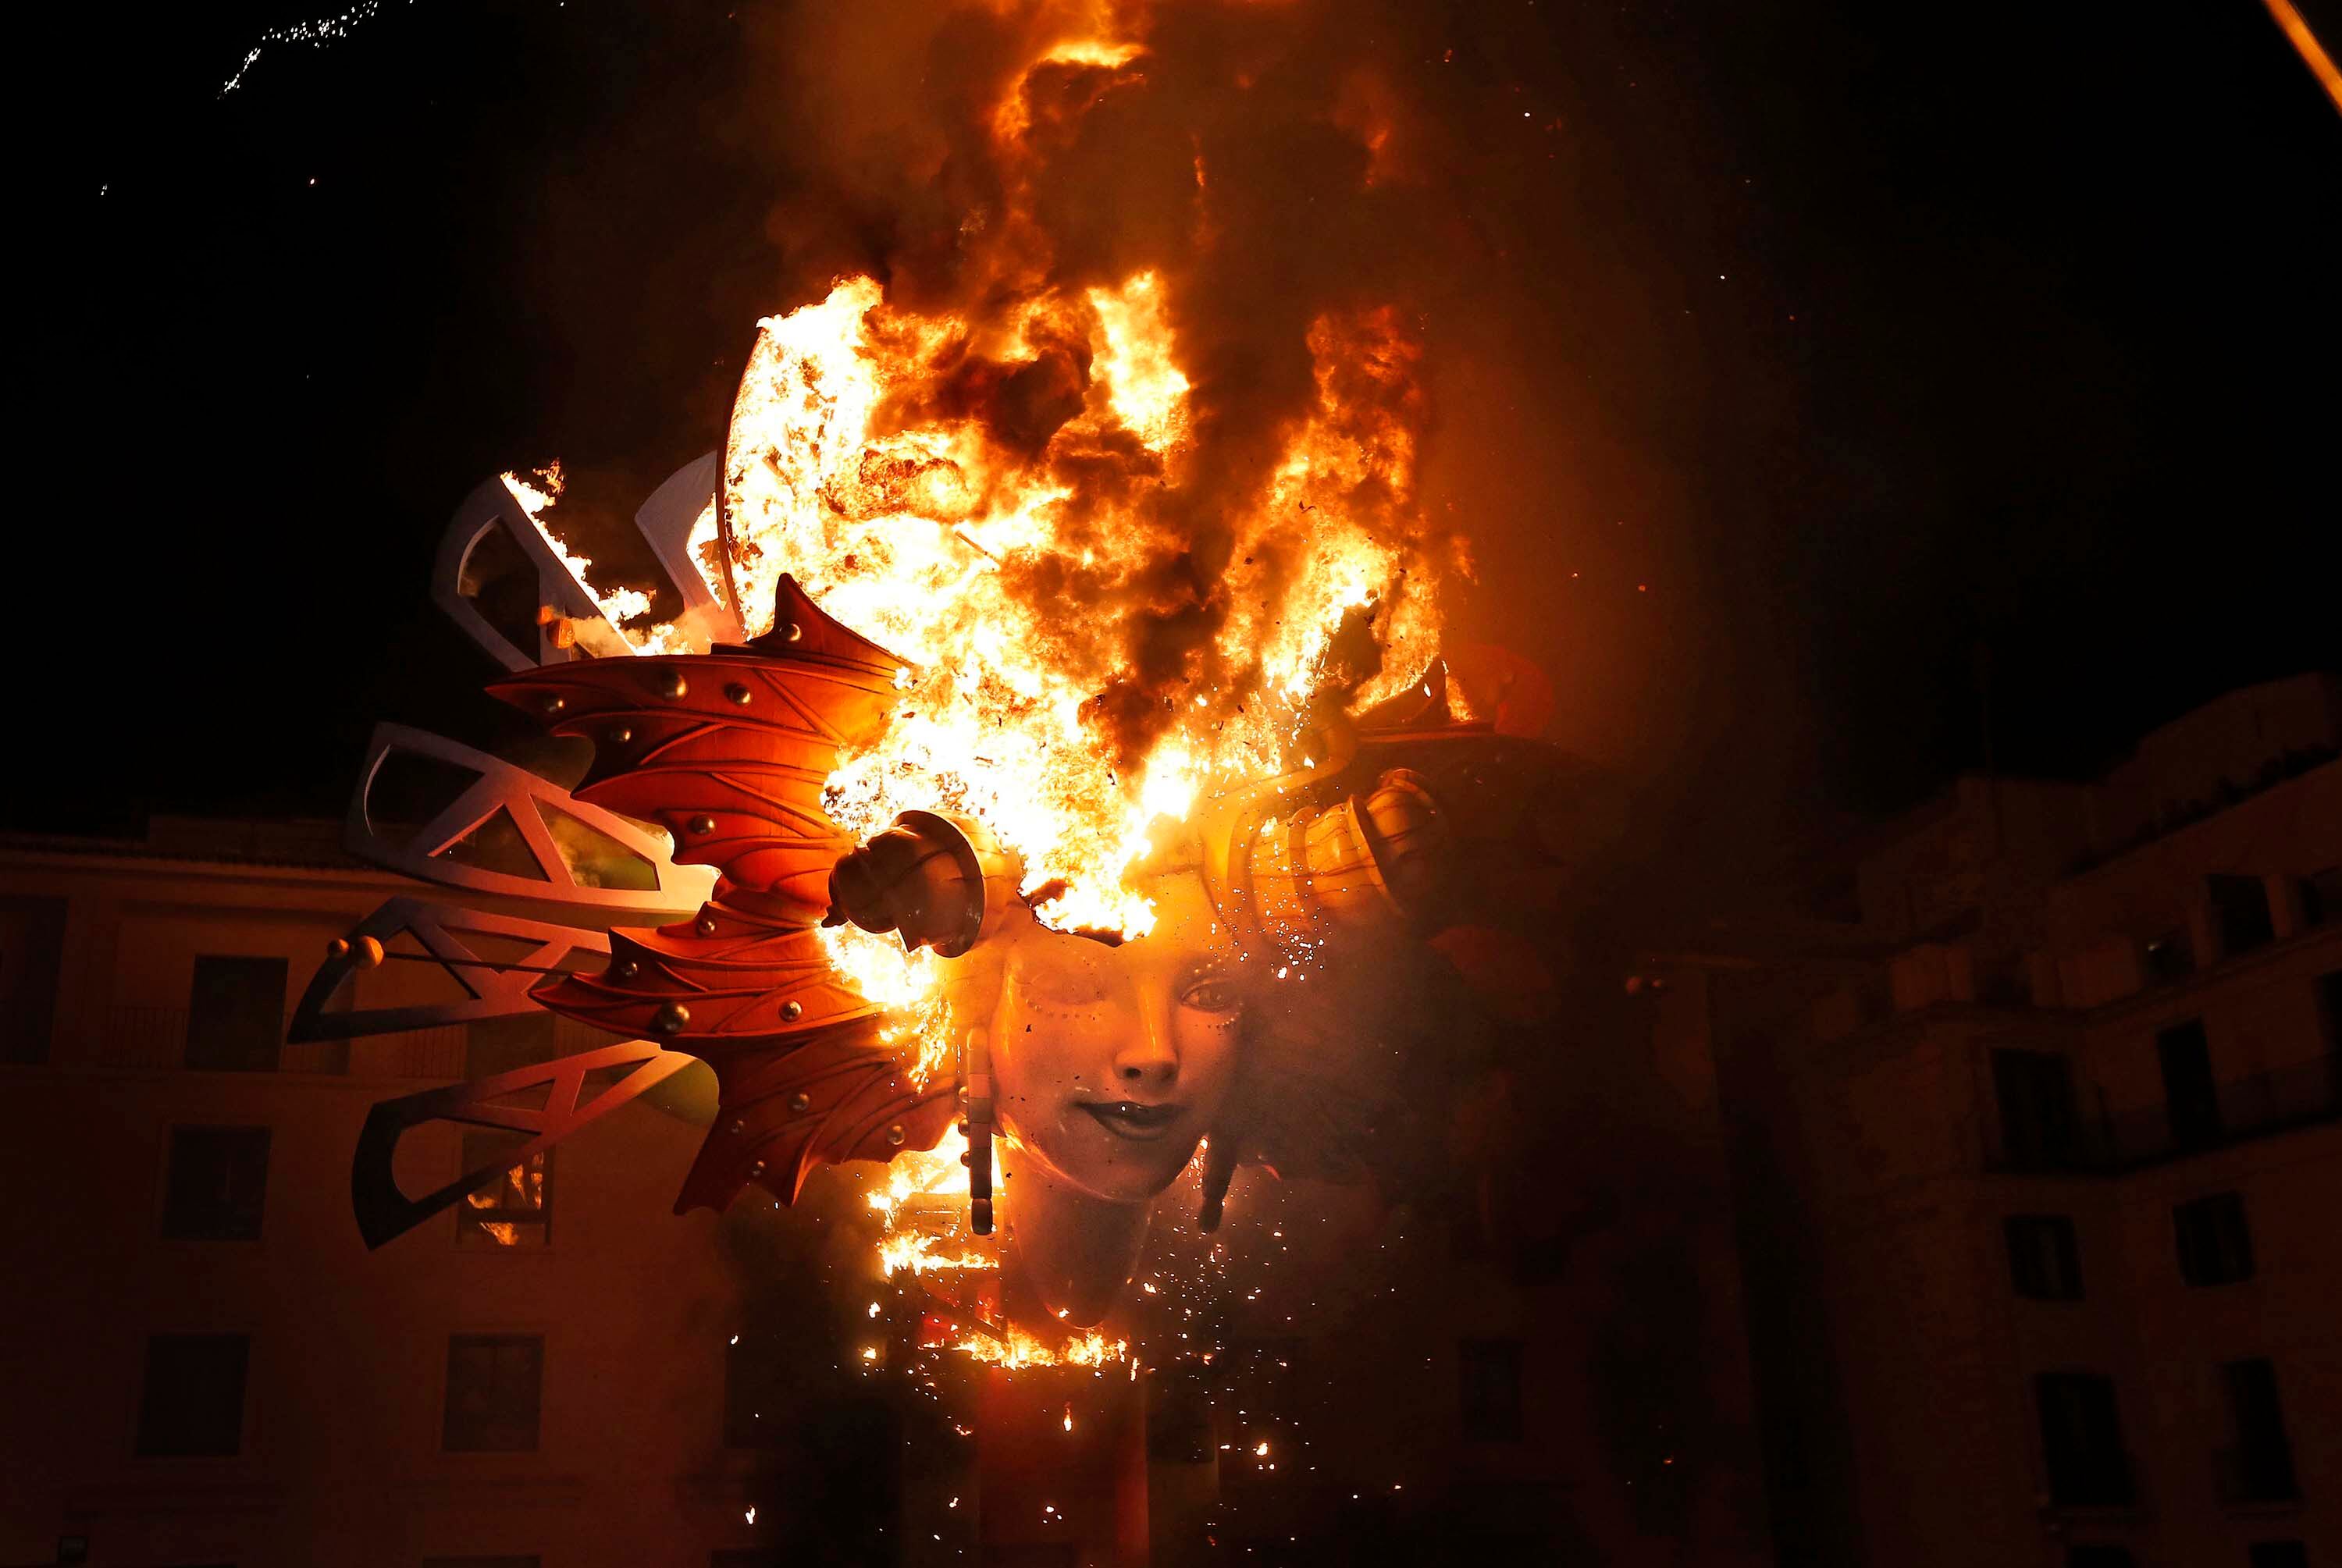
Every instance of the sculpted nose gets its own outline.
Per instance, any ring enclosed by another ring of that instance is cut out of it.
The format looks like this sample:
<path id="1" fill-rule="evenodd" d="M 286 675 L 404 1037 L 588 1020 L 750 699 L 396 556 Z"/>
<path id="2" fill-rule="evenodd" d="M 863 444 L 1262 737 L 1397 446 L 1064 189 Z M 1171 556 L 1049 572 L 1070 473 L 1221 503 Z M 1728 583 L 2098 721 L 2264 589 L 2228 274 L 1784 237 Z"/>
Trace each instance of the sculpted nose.
<path id="1" fill-rule="evenodd" d="M 1159 1094 L 1167 1092 L 1176 1082 L 1181 1063 L 1172 1044 L 1168 1004 L 1156 1004 L 1152 999 L 1140 1008 L 1140 1026 L 1124 1040 L 1112 1059 L 1116 1084 L 1123 1088 Z"/>

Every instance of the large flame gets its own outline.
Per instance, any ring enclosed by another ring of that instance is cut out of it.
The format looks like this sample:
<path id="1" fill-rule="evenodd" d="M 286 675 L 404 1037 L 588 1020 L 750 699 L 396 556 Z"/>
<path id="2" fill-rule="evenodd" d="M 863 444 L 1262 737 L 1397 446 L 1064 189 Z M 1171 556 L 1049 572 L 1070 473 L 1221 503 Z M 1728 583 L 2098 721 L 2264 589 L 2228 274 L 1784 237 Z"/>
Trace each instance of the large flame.
<path id="1" fill-rule="evenodd" d="M 1306 766 L 1326 706 L 1357 708 L 1418 679 L 1436 652 L 1436 569 L 1416 500 L 1418 349 L 1395 308 L 1359 304 L 1320 315 L 1305 344 L 1315 394 L 1268 437 L 1272 460 L 1236 474 L 1199 471 L 1221 448 L 1198 432 L 1212 414 L 1182 357 L 1175 282 L 1161 269 L 1072 282 L 1056 276 L 1033 212 L 1045 163 L 1036 85 L 1088 71 L 1104 85 L 1144 76 L 1143 44 L 1099 35 L 1041 44 L 981 122 L 1003 175 L 1002 213 L 973 215 L 962 235 L 986 285 L 958 309 L 895 301 L 872 276 L 844 277 L 821 300 L 762 322 L 733 412 L 719 499 L 693 529 L 688 549 L 714 592 L 733 601 L 752 636 L 769 629 L 777 578 L 792 573 L 827 613 L 905 659 L 896 719 L 874 747 L 846 759 L 829 781 L 826 804 L 842 828 L 866 838 L 910 808 L 972 814 L 1022 857 L 1043 918 L 1055 925 L 1145 934 L 1154 917 L 1146 896 L 1123 883 L 1160 817 L 1183 818 L 1206 793 Z M 916 1029 L 928 1072 L 947 1051 L 931 965 L 847 927 L 824 934 L 834 962 L 889 1011 L 897 1040 Z M 637 630 L 647 603 L 587 588 L 638 652 L 670 646 L 673 627 Z M 542 530 L 543 497 L 517 480 L 515 492 Z M 582 583 L 590 563 L 562 551 Z"/>
<path id="2" fill-rule="evenodd" d="M 1349 698 L 1362 703 L 1397 691 L 1427 664 L 1436 627 L 1423 561 L 1343 504 L 1358 494 L 1412 499 L 1415 430 L 1390 412 L 1414 367 L 1414 353 L 1387 311 L 1320 323 L 1310 337 L 1318 406 L 1288 434 L 1282 461 L 1235 519 L 1214 665 L 1238 674 L 1219 686 L 1177 685 L 1135 766 L 1108 733 L 1100 696 L 1120 674 L 1121 620 L 1168 554 L 1161 499 L 1187 458 L 1188 379 L 1180 368 L 1161 279 L 1143 272 L 1113 287 L 1033 298 L 990 324 L 895 308 L 870 278 L 843 281 L 821 302 L 764 323 L 735 414 L 726 484 L 743 609 L 766 618 L 779 574 L 792 572 L 828 613 L 908 660 L 897 718 L 877 746 L 847 761 L 829 782 L 829 813 L 856 835 L 877 832 L 904 809 L 940 807 L 974 814 L 1024 856 L 1030 884 L 1064 884 L 1043 913 L 1056 924 L 1145 933 L 1152 910 L 1121 882 L 1158 816 L 1184 817 L 1202 792 L 1287 770 L 1346 620 L 1370 617 L 1382 664 Z M 1036 454 L 1018 451 L 997 428 L 953 410 L 950 394 L 973 353 L 996 355 L 996 375 L 1045 378 L 1072 342 L 1087 384 L 1057 389 L 1080 404 Z M 867 984 L 901 989 L 853 954 L 842 938 L 838 957 Z M 712 518 L 697 547 L 716 548 Z"/>
<path id="3" fill-rule="evenodd" d="M 1111 35 L 1042 40 L 972 122 L 995 159 L 997 188 L 961 223 L 952 305 L 913 284 L 897 298 L 872 275 L 840 277 L 823 298 L 762 321 L 733 411 L 717 501 L 690 530 L 687 551 L 713 595 L 733 605 L 750 637 L 770 630 L 778 577 L 791 573 L 827 614 L 903 658 L 894 721 L 873 746 L 841 762 L 824 803 L 841 828 L 865 839 L 914 807 L 973 814 L 1022 857 L 1040 914 L 1055 925 L 1145 934 L 1155 918 L 1143 889 L 1124 883 L 1166 818 L 1181 819 L 1211 793 L 1308 766 L 1327 708 L 1356 710 L 1412 685 L 1436 652 L 1438 566 L 1416 499 L 1419 347 L 1396 307 L 1354 299 L 1234 355 L 1205 327 L 1182 345 L 1182 288 L 1210 296 L 1170 245 L 1158 265 L 1116 263 L 1117 276 L 1077 273 L 1053 255 L 1041 211 L 1048 141 L 1074 105 L 1145 76 L 1145 44 Z M 929 1153 L 899 1152 L 866 1195 L 879 1219 L 878 1271 L 938 1296 L 999 1267 L 998 1243 L 969 1233 L 963 1137 Z M 820 932 L 832 963 L 885 1011 L 886 1043 L 918 1042 L 917 1081 L 948 1069 L 957 1032 L 935 958 L 843 925 Z M 648 596 L 589 582 L 590 561 L 565 546 L 544 518 L 559 487 L 551 470 L 533 481 L 506 475 L 520 507 L 635 653 L 685 651 L 692 634 L 650 621 Z M 953 1321 L 951 1347 L 998 1366 L 1097 1366 L 1132 1359 L 1126 1343 L 1094 1331 L 1047 1340 L 1013 1323 L 978 1333 Z M 1226 394 L 1251 355 L 1312 373 L 1299 406 L 1280 392 L 1281 424 L 1231 442 L 1228 407 L 1268 404 Z M 1196 148 L 1194 251 L 1218 244 L 1218 189 Z M 1385 131 L 1363 133 L 1381 176 Z"/>
<path id="4" fill-rule="evenodd" d="M 1174 284 L 1158 269 L 1074 283 L 1055 275 L 1034 210 L 1046 173 L 1048 115 L 1035 109 L 1071 73 L 1092 73 L 1100 91 L 1145 75 L 1145 45 L 1110 33 L 1043 40 L 981 121 L 1002 175 L 1004 212 L 972 215 L 963 236 L 986 283 L 975 307 L 912 307 L 867 275 L 845 277 L 821 300 L 763 321 L 733 410 L 720 500 L 693 529 L 689 550 L 712 588 L 733 598 L 752 636 L 769 628 L 777 577 L 793 573 L 828 614 L 906 659 L 896 719 L 875 747 L 846 761 L 828 784 L 830 814 L 864 837 L 913 807 L 970 813 L 1024 857 L 1029 887 L 1058 884 L 1040 911 L 1052 924 L 1145 934 L 1153 912 L 1122 880 L 1158 817 L 1182 818 L 1203 794 L 1303 764 L 1316 706 L 1364 704 L 1400 691 L 1428 665 L 1436 643 L 1436 576 L 1416 503 L 1418 350 L 1395 309 L 1366 305 L 1321 315 L 1306 336 L 1316 395 L 1273 435 L 1274 461 L 1242 475 L 1198 473 L 1197 391 L 1181 356 Z M 829 943 L 836 962 L 897 1014 L 918 1007 L 933 980 L 885 944 L 838 933 Z M 637 628 L 649 606 L 639 594 L 587 589 L 638 652 L 671 647 L 673 627 Z M 590 563 L 564 549 L 540 517 L 550 496 L 515 478 L 515 494 L 583 584 Z"/>

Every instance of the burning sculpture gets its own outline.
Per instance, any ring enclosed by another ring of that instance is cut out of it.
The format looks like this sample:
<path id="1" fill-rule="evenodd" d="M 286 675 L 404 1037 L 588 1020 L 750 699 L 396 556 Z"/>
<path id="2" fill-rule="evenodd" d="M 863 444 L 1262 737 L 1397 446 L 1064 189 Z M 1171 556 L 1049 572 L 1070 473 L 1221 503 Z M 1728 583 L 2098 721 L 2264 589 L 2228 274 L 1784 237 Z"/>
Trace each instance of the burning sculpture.
<path id="1" fill-rule="evenodd" d="M 1420 347 L 1389 305 L 1330 298 L 1288 340 L 1204 362 L 1210 385 L 1287 386 L 1294 404 L 1254 424 L 1202 398 L 1183 361 L 1180 283 L 1158 267 L 1056 262 L 1038 197 L 1098 106 L 1151 93 L 1143 44 L 1040 41 L 965 139 L 991 161 L 984 207 L 954 230 L 956 287 L 939 292 L 853 276 L 760 328 L 721 451 L 675 474 L 636 518 L 673 598 L 604 584 L 555 533 L 557 474 L 484 485 L 456 514 L 435 569 L 439 603 L 507 672 L 489 688 L 552 737 L 519 763 L 392 725 L 378 731 L 347 825 L 353 850 L 425 881 L 525 904 L 519 914 L 395 900 L 342 942 L 295 1014 L 295 1035 L 319 1037 L 547 1011 L 610 1033 L 620 1044 L 376 1107 L 353 1178 L 361 1229 L 378 1246 L 498 1175 L 500 1163 L 412 1200 L 389 1174 L 398 1134 L 432 1117 L 508 1130 L 521 1161 L 698 1058 L 714 1069 L 720 1103 L 677 1206 L 722 1208 L 751 1184 L 790 1203 L 823 1164 L 891 1161 L 902 1191 L 946 1194 L 952 1214 L 905 1258 L 969 1257 L 999 1208 L 1017 1278 L 1052 1321 L 1093 1324 L 1108 1310 L 1146 1237 L 1151 1203 L 1200 1155 L 1206 1228 L 1241 1165 L 1361 1178 L 1389 1135 L 1392 1063 L 1372 999 L 1435 944 L 1461 969 L 1525 966 L 1483 929 L 1490 908 L 1531 915 L 1549 900 L 1567 825 L 1559 760 L 1524 738 L 1542 723 L 1537 677 L 1486 651 L 1442 650 L 1436 587 L 1458 552 L 1416 504 Z M 455 1003 L 366 1009 L 342 996 L 356 974 L 393 957 L 435 965 L 463 990 Z M 1197 245 L 1216 233 L 1209 156 L 1192 154 Z M 400 824 L 395 779 L 453 776 Z M 1366 126 L 1357 177 L 1386 179 Z"/>
<path id="2" fill-rule="evenodd" d="M 1186 821 L 1159 817 L 1117 890 L 1148 913 L 1145 934 L 1051 927 L 1040 916 L 1063 889 L 1028 886 L 1022 858 L 976 818 L 915 809 L 858 847 L 823 810 L 842 753 L 872 744 L 887 723 L 906 666 L 829 617 L 785 574 L 772 631 L 705 654 L 572 659 L 519 670 L 490 689 L 594 754 L 574 792 L 454 743 L 385 725 L 351 811 L 350 843 L 389 864 L 459 888 L 570 902 L 616 916 L 656 906 L 691 865 L 718 869 L 715 888 L 686 921 L 601 933 L 395 900 L 336 946 L 295 1016 L 304 1037 L 547 1009 L 635 1042 L 379 1105 L 362 1139 L 353 1183 L 362 1230 L 376 1246 L 446 1208 L 502 1167 L 470 1173 L 421 1201 L 399 1193 L 389 1169 L 398 1134 L 435 1116 L 531 1134 L 523 1160 L 698 1056 L 716 1069 L 721 1107 L 677 1205 L 722 1208 L 751 1183 L 792 1201 L 820 1164 L 912 1155 L 965 1137 L 970 1233 L 992 1233 L 996 1134 L 1021 1186 L 1009 1212 L 1025 1277 L 1049 1316 L 1084 1327 L 1102 1318 L 1136 1263 L 1154 1200 L 1208 1138 L 1202 1224 L 1208 1230 L 1239 1162 L 1336 1171 L 1357 1128 L 1296 1125 L 1285 1096 L 1366 1072 L 1356 986 L 1341 994 L 1324 981 L 1410 929 L 1453 921 L 1456 876 L 1491 826 L 1452 828 L 1434 776 L 1463 780 L 1467 799 L 1545 762 L 1536 748 L 1446 715 L 1444 669 L 1358 722 L 1323 714 L 1308 744 L 1328 754 L 1293 772 L 1207 795 Z M 474 994 L 453 1006 L 329 1013 L 327 1000 L 405 933 Z M 402 754 L 450 764 L 475 779 L 431 823 L 403 836 L 375 818 L 375 782 Z M 846 932 L 886 937 L 928 985 L 915 1009 L 885 1008 L 858 988 L 835 954 L 857 952 Z M 524 959 L 500 964 L 474 956 L 459 932 L 538 942 Z M 500 832 L 516 838 L 524 860 L 498 867 L 485 847 Z M 1350 1014 L 1349 1038 L 1325 1014 Z"/>

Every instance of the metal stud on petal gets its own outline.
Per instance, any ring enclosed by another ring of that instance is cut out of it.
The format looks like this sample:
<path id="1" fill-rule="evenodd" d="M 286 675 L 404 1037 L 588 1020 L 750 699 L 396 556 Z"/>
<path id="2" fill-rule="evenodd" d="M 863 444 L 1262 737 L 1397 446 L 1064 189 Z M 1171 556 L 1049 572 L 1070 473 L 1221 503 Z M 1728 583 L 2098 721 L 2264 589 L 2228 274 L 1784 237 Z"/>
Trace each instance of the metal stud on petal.
<path id="1" fill-rule="evenodd" d="M 705 836 L 714 833 L 716 824 L 712 816 L 706 814 L 699 814 L 690 818 L 686 824 L 687 829 L 694 836 Z"/>
<path id="2" fill-rule="evenodd" d="M 653 1015 L 651 1025 L 654 1032 L 663 1034 L 674 1034 L 684 1029 L 690 1022 L 689 1009 L 680 1003 L 671 1001 L 662 1004 Z"/>
<path id="3" fill-rule="evenodd" d="M 903 1125 L 896 1124 L 889 1126 L 886 1133 L 886 1140 L 890 1145 L 900 1146 L 905 1143 L 906 1134 Z"/>
<path id="4" fill-rule="evenodd" d="M 688 690 L 686 679 L 680 670 L 670 668 L 660 673 L 655 688 L 658 695 L 670 700 L 679 699 L 686 695 Z"/>
<path id="5" fill-rule="evenodd" d="M 750 703 L 752 694 L 749 688 L 744 684 L 736 682 L 727 684 L 725 688 L 725 694 L 727 699 L 736 705 L 746 706 Z"/>
<path id="6" fill-rule="evenodd" d="M 810 1107 L 809 1096 L 801 1092 L 791 1095 L 787 1102 L 788 1109 L 794 1114 L 803 1114 Z"/>
<path id="7" fill-rule="evenodd" d="M 803 1016 L 804 1009 L 802 1004 L 795 1000 L 791 1000 L 782 1004 L 781 1016 L 785 1022 L 795 1022 Z"/>

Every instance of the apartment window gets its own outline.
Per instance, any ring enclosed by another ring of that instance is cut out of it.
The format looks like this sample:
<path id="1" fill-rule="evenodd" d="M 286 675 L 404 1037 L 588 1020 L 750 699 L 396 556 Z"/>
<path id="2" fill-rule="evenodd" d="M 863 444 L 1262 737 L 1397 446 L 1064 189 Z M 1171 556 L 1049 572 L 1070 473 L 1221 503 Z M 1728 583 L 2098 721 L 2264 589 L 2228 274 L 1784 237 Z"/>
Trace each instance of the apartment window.
<path id="1" fill-rule="evenodd" d="M 1486 1258 L 1490 1251 L 1486 1226 L 1482 1214 L 1476 1190 L 1471 1185 L 1458 1182 L 1445 1195 L 1444 1204 L 1448 1258 L 1455 1263 L 1475 1262 Z"/>
<path id="2" fill-rule="evenodd" d="M 2004 1228 L 2014 1289 L 2021 1298 L 2044 1301 L 2077 1301 L 2084 1297 L 2077 1233 L 2071 1218 L 2060 1215 L 2012 1215 L 2004 1220 Z"/>
<path id="3" fill-rule="evenodd" d="M 2273 1363 L 2264 1357 L 2227 1363 L 2221 1367 L 2235 1443 L 2220 1456 L 2223 1501 L 2236 1503 L 2293 1501 L 2299 1495 L 2288 1436 L 2285 1427 Z"/>
<path id="4" fill-rule="evenodd" d="M 1995 1087 L 2000 1112 L 2003 1157 L 2017 1168 L 2057 1168 L 2072 1164 L 2077 1153 L 2075 1109 L 2070 1064 L 2059 1054 L 2005 1048 L 1992 1051 Z"/>
<path id="5" fill-rule="evenodd" d="M 2169 1126 L 2175 1144 L 2181 1148 L 2198 1148 L 2219 1141 L 2222 1128 L 2217 1090 L 2212 1072 L 2207 1034 L 2200 1020 L 2191 1020 L 2159 1032 L 2157 1038 L 2157 1059 L 2165 1091 Z"/>
<path id="6" fill-rule="evenodd" d="M 2271 943 L 2275 934 L 2265 883 L 2257 876 L 2215 875 L 2207 879 L 2213 918 L 2218 931 L 2223 955 L 2237 955 Z"/>
<path id="7" fill-rule="evenodd" d="M 1974 972 L 1977 1001 L 1984 1004 L 2001 1007 L 2024 1007 L 2031 1005 L 2034 1000 L 2029 968 L 2023 955 L 2012 955 L 1977 963 Z"/>
<path id="8" fill-rule="evenodd" d="M 2122 1445 L 2114 1384 L 2110 1378 L 2090 1373 L 2040 1373 L 2035 1380 L 2043 1449 L 2051 1498 L 2058 1505 L 2118 1505 L 2132 1503 L 2134 1492 L 2127 1455 Z"/>
<path id="9" fill-rule="evenodd" d="M 203 955 L 195 957 L 191 985 L 185 1063 L 191 1070 L 274 1071 L 283 1038 L 287 964 L 283 958 Z"/>
<path id="10" fill-rule="evenodd" d="M 510 1249 L 539 1249 L 548 1244 L 552 1188 L 550 1150 L 541 1151 L 524 1163 L 507 1167 L 455 1206 L 458 1246 Z M 491 1130 L 466 1130 L 462 1138 L 462 1172 L 476 1170 L 525 1144 L 525 1139 Z"/>
<path id="11" fill-rule="evenodd" d="M 2074 1544 L 2067 1549 L 2065 1568 L 2137 1568 L 2137 1561 L 2129 1547 L 2116 1543 L 2093 1543 Z"/>
<path id="12" fill-rule="evenodd" d="M 2248 1568 L 2310 1568 L 2306 1543 L 2299 1540 L 2268 1540 L 2251 1543 L 2248 1548 Z"/>
<path id="13" fill-rule="evenodd" d="M 2173 1208 L 2179 1269 L 2183 1279 L 2191 1286 L 2214 1286 L 2250 1280 L 2256 1269 L 2242 1195 L 2232 1192 L 2213 1194 L 2179 1203 Z"/>
<path id="14" fill-rule="evenodd" d="M 252 1241 L 261 1235 L 271 1135 L 266 1127 L 222 1128 L 175 1126 L 170 1134 L 163 1223 L 163 1237 L 173 1240 Z"/>
<path id="15" fill-rule="evenodd" d="M 559 1054 L 555 1034 L 555 1019 L 551 1014 L 538 1011 L 514 1016 L 476 1020 L 466 1024 L 465 1076 L 471 1081 L 550 1061 Z"/>
<path id="16" fill-rule="evenodd" d="M 139 1455 L 169 1457 L 235 1455 L 241 1449 L 249 1341 L 245 1334 L 175 1334 L 153 1336 L 147 1343 L 136 1443 Z"/>
<path id="17" fill-rule="evenodd" d="M 2173 930 L 2150 939 L 2144 945 L 2145 966 L 2151 980 L 2157 983 L 2174 983 L 2193 973 L 2196 964 L 2192 945 L 2185 930 Z"/>
<path id="18" fill-rule="evenodd" d="M 2299 894 L 2305 927 L 2316 927 L 2342 916 L 2342 867 L 2329 867 L 2299 881 Z"/>
<path id="19" fill-rule="evenodd" d="M 0 1063 L 35 1064 L 48 1059 L 63 944 L 65 904 L 63 899 L 0 897 Z"/>
<path id="20" fill-rule="evenodd" d="M 537 1448 L 544 1340 L 539 1335 L 456 1335 L 449 1341 L 443 1446 L 450 1452 L 526 1452 Z"/>
<path id="21" fill-rule="evenodd" d="M 1463 1435 L 1466 1442 L 1501 1443 L 1520 1441 L 1522 1434 L 1521 1380 L 1524 1347 L 1518 1339 L 1471 1339 L 1458 1341 L 1459 1391 Z"/>

